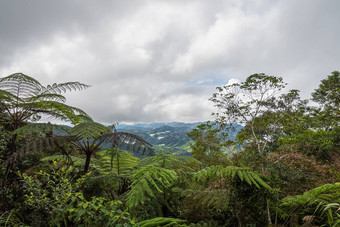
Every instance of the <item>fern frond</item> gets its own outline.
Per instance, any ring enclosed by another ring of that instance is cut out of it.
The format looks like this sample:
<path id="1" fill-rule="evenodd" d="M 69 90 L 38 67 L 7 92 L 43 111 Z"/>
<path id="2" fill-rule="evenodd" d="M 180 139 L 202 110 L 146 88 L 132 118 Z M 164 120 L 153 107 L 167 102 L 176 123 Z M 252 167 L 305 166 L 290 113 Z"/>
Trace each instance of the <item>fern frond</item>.
<path id="1" fill-rule="evenodd" d="M 25 102 L 29 103 L 39 101 L 55 101 L 64 103 L 66 100 L 66 99 L 63 95 L 57 94 L 39 94 L 34 96 L 26 98 L 25 101 Z"/>
<path id="2" fill-rule="evenodd" d="M 121 147 L 125 147 L 128 149 L 132 149 L 133 152 L 137 152 L 141 151 L 143 155 L 147 150 L 149 155 L 154 155 L 154 152 L 151 145 L 142 138 L 138 136 L 131 133 L 123 132 L 110 132 L 104 134 L 97 138 L 99 139 L 106 142 L 111 143 L 113 147 L 117 147 L 117 148 Z"/>
<path id="3" fill-rule="evenodd" d="M 65 126 L 48 123 L 32 123 L 34 124 L 29 124 L 21 127 L 14 131 L 13 132 L 14 134 L 18 134 L 18 135 L 30 133 L 35 132 L 49 132 L 57 129 L 66 132 L 68 132 L 68 127 Z"/>
<path id="4" fill-rule="evenodd" d="M 36 153 L 40 153 L 45 150 L 57 148 L 61 147 L 63 144 L 75 140 L 75 137 L 71 136 L 58 136 L 54 137 L 48 137 L 36 140 L 29 143 L 15 153 L 11 155 L 8 159 L 3 162 L 2 162 L 0 166 L 3 166 L 7 164 L 13 164 L 16 160 L 20 160 L 21 159 L 28 154 Z"/>
<path id="5" fill-rule="evenodd" d="M 298 211 L 299 209 L 299 213 L 315 216 L 315 219 L 320 219 L 317 221 L 324 221 L 325 225 L 334 226 L 338 226 L 340 223 L 340 182 L 333 184 L 326 184 L 322 186 L 318 187 L 306 192 L 302 195 L 283 197 L 281 206 Z M 326 222 L 323 220 L 328 220 Z"/>
<path id="6" fill-rule="evenodd" d="M 41 91 L 43 87 L 37 80 L 22 73 L 15 73 L 6 77 L 0 78 L 0 89 L 5 90 L 15 95 L 20 98 L 24 98 L 37 95 Z"/>
<path id="7" fill-rule="evenodd" d="M 127 195 L 127 204 L 129 208 L 137 206 L 140 204 L 144 204 L 146 200 L 155 196 L 156 193 L 163 193 L 163 188 L 169 188 L 174 184 L 177 179 L 177 175 L 175 171 L 162 168 L 155 166 L 147 166 L 137 171 L 133 176 L 133 181 L 131 187 L 131 189 Z"/>
<path id="8" fill-rule="evenodd" d="M 44 113 L 56 119 L 60 119 L 66 121 L 70 121 L 74 124 L 81 122 L 82 119 L 85 119 L 81 116 L 87 117 L 85 118 L 90 118 L 84 111 L 78 108 L 67 105 L 66 104 L 54 101 L 37 101 L 39 102 L 27 103 L 23 103 L 18 106 L 36 113 Z"/>
<path id="9" fill-rule="evenodd" d="M 66 82 L 68 83 L 64 83 L 58 84 L 54 83 L 53 85 L 49 85 L 45 87 L 42 88 L 42 94 L 57 94 L 64 93 L 68 91 L 77 90 L 83 90 L 92 86 L 88 85 L 87 85 L 77 82 Z"/>
<path id="10" fill-rule="evenodd" d="M 334 184 L 326 184 L 322 186 L 318 187 L 306 192 L 302 195 L 292 196 L 285 197 L 282 201 L 282 206 L 287 206 L 292 207 L 303 206 L 321 203 L 323 204 L 327 204 L 331 203 L 338 202 L 340 203 L 340 182 L 338 182 Z"/>
<path id="11" fill-rule="evenodd" d="M 4 105 L 7 112 L 18 120 L 25 121 L 31 116 L 38 113 L 42 113 L 61 120 L 70 121 L 75 124 L 84 120 L 81 116 L 85 116 L 89 118 L 85 112 L 80 109 L 63 104 L 66 100 L 65 97 L 60 94 L 68 90 L 80 90 L 88 87 L 88 85 L 81 84 L 77 82 L 72 82 L 61 84 L 55 84 L 46 88 L 33 78 L 21 73 L 16 73 L 6 77 L 0 78 L 0 103 Z"/>
<path id="12" fill-rule="evenodd" d="M 236 177 L 237 176 L 241 181 L 245 181 L 248 184 L 252 186 L 253 185 L 258 188 L 264 188 L 268 190 L 272 190 L 272 188 L 265 182 L 263 180 L 257 173 L 253 171 L 249 168 L 245 167 L 230 166 L 226 167 L 218 166 L 211 166 L 201 170 L 193 174 L 193 179 L 197 181 L 210 182 L 217 180 L 223 177 L 229 177 L 232 179 Z"/>
<path id="13" fill-rule="evenodd" d="M 194 209 L 204 209 L 208 207 L 211 208 L 220 208 L 227 207 L 228 205 L 230 196 L 229 195 L 229 190 L 193 190 L 187 189 L 187 190 L 182 191 L 181 196 L 190 201 L 190 207 Z"/>
<path id="14" fill-rule="evenodd" d="M 108 128 L 101 124 L 96 122 L 86 122 L 78 124 L 69 130 L 69 132 L 79 140 L 86 141 L 90 139 L 95 139 L 97 138 L 108 131 Z"/>
<path id="15" fill-rule="evenodd" d="M 97 170 L 102 174 L 106 175 L 107 174 L 112 174 L 120 176 L 125 175 L 130 173 L 133 167 L 137 165 L 139 159 L 138 158 L 133 156 L 131 152 L 129 152 L 115 148 L 112 148 L 108 150 L 107 151 L 98 153 L 100 157 L 100 158 L 95 161 L 100 163 L 100 169 Z"/>
<path id="16" fill-rule="evenodd" d="M 17 100 L 17 97 L 11 93 L 5 90 L 1 90 L 0 88 L 0 102 L 2 103 L 9 102 L 15 100 Z M 20 98 L 19 99 L 20 101 Z"/>

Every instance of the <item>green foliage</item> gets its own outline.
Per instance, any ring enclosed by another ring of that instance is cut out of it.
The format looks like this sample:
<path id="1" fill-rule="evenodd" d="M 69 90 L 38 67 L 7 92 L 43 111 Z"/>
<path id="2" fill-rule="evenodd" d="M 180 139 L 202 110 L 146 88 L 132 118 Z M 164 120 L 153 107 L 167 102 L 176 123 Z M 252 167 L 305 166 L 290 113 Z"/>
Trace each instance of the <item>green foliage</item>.
<path id="1" fill-rule="evenodd" d="M 76 180 L 72 172 L 73 167 L 66 167 L 60 166 L 55 162 L 48 172 L 40 171 L 34 175 L 30 176 L 25 173 L 19 174 L 22 179 L 25 193 L 25 208 L 29 211 L 27 217 L 31 221 L 32 225 L 39 226 L 43 225 L 44 217 L 51 221 L 63 217 L 63 211 L 65 209 L 72 194 L 79 190 L 85 179 L 86 175 Z"/>
<path id="2" fill-rule="evenodd" d="M 305 130 L 304 132 L 281 138 L 278 142 L 280 143 L 282 148 L 289 146 L 294 146 L 298 151 L 311 157 L 315 157 L 319 160 L 325 161 L 329 161 L 333 152 L 337 153 L 338 148 L 340 139 L 340 128 L 336 127 L 331 131 L 326 131 L 321 129 L 317 130 Z"/>
<path id="3" fill-rule="evenodd" d="M 32 123 L 23 126 L 15 130 L 13 133 L 20 135 L 31 134 L 35 132 L 48 134 L 46 135 L 50 136 L 54 136 L 53 130 L 58 130 L 67 133 L 68 129 L 68 127 L 61 125 L 54 124 L 48 123 Z"/>
<path id="4" fill-rule="evenodd" d="M 272 185 L 274 185 L 277 190 L 280 190 L 280 195 L 284 197 L 288 195 L 294 195 L 299 194 L 323 184 L 328 183 L 332 183 L 337 181 L 336 175 L 331 165 L 321 162 L 316 159 L 298 152 L 294 151 L 297 148 L 286 146 L 286 150 L 293 149 L 293 151 L 280 153 L 273 153 L 268 156 L 266 161 L 267 169 L 266 174 L 270 180 Z M 299 185 L 299 187 L 295 186 Z"/>
<path id="5" fill-rule="evenodd" d="M 340 212 L 339 208 L 340 200 L 340 182 L 333 184 L 326 184 L 306 192 L 302 195 L 292 196 L 285 197 L 282 201 L 282 206 L 290 209 L 288 210 L 294 210 L 294 212 L 299 214 L 301 217 L 313 215 L 313 222 L 320 224 L 323 224 L 331 226 L 337 226 L 340 222 Z"/>
<path id="6" fill-rule="evenodd" d="M 138 170 L 132 177 L 133 181 L 131 187 L 131 189 L 127 195 L 127 206 L 130 208 L 143 204 L 150 199 L 157 199 L 157 195 L 158 196 L 166 191 L 165 190 L 170 188 L 174 184 L 177 179 L 177 173 L 173 170 L 166 169 L 159 167 L 150 165 L 142 168 Z"/>
<path id="7" fill-rule="evenodd" d="M 11 133 L 5 129 L 1 123 L 0 124 L 0 136 L 1 134 L 0 141 L 0 154 L 4 154 L 11 137 Z"/>
<path id="8" fill-rule="evenodd" d="M 86 155 L 86 162 L 84 168 L 85 174 L 89 169 L 90 161 L 93 154 L 100 151 L 100 147 L 104 142 L 109 143 L 114 147 L 124 146 L 128 149 L 132 149 L 132 151 L 138 153 L 141 149 L 143 154 L 147 150 L 149 151 L 149 155 L 153 155 L 153 150 L 150 144 L 138 136 L 130 133 L 122 132 L 111 132 L 111 127 L 106 127 L 98 123 L 94 122 L 88 122 L 79 124 L 70 130 L 71 136 L 76 138 L 72 143 L 77 147 L 79 151 Z"/>
<path id="9" fill-rule="evenodd" d="M 70 129 L 66 127 L 61 127 L 70 135 L 59 136 L 55 136 L 38 139 L 29 143 L 17 152 L 11 155 L 2 165 L 9 163 L 12 163 L 26 155 L 30 152 L 39 152 L 43 151 L 47 148 L 60 148 L 62 144 L 69 143 L 76 147 L 78 151 L 86 155 L 86 159 L 84 167 L 84 173 L 88 172 L 92 155 L 101 150 L 101 146 L 104 142 L 109 143 L 114 147 L 126 145 L 127 149 L 131 149 L 135 152 L 143 152 L 148 151 L 150 155 L 154 154 L 150 144 L 141 138 L 133 134 L 124 132 L 111 132 L 109 127 L 104 126 L 96 122 L 83 122 Z M 17 130 L 20 132 L 41 127 L 49 129 L 53 129 L 53 126 L 48 124 L 40 124 L 36 126 L 32 125 L 21 130 Z M 64 155 L 68 155 L 63 149 Z"/>
<path id="10" fill-rule="evenodd" d="M 225 164 L 229 162 L 223 152 L 222 148 L 230 144 L 229 139 L 226 143 L 226 138 L 229 134 L 220 131 L 217 127 L 217 125 L 209 122 L 205 123 L 207 124 L 203 124 L 196 126 L 198 127 L 194 129 L 187 135 L 195 142 L 191 144 L 191 152 L 193 157 L 203 163 L 207 166 L 214 164 Z"/>
<path id="11" fill-rule="evenodd" d="M 0 226 L 9 227 L 25 227 L 28 225 L 26 225 L 22 222 L 22 218 L 20 214 L 14 208 L 13 210 L 4 212 L 0 216 Z"/>
<path id="12" fill-rule="evenodd" d="M 130 215 L 127 211 L 121 211 L 122 202 L 117 200 L 115 201 L 109 201 L 106 199 L 99 197 L 94 197 L 89 201 L 85 200 L 85 199 L 81 193 L 77 193 L 71 196 L 71 204 L 64 214 L 72 223 L 78 226 L 99 226 L 97 227 L 106 226 L 136 226 L 135 221 Z"/>
<path id="13" fill-rule="evenodd" d="M 139 164 L 139 166 L 153 165 L 156 165 L 162 168 L 173 168 L 174 166 L 175 165 L 179 163 L 181 161 L 178 159 L 185 158 L 181 156 L 176 156 L 169 152 L 162 152 L 164 151 L 160 152 L 155 156 L 146 158 L 141 160 L 141 161 Z"/>
<path id="14" fill-rule="evenodd" d="M 13 121 L 13 129 L 16 129 L 21 126 L 21 122 L 27 120 L 33 120 L 39 118 L 37 114 L 45 114 L 55 118 L 73 122 L 74 123 L 81 121 L 83 117 L 88 118 L 85 112 L 77 108 L 69 106 L 63 103 L 67 100 L 61 93 L 65 93 L 67 91 L 87 89 L 90 86 L 76 82 L 70 82 L 66 83 L 49 85 L 45 87 L 33 78 L 21 73 L 16 73 L 6 77 L 0 78 L 0 103 L 5 107 L 5 111 Z"/>
<path id="15" fill-rule="evenodd" d="M 96 139 L 97 138 L 103 134 L 109 131 L 108 127 L 106 127 L 103 125 L 99 123 L 95 122 L 85 122 L 80 124 L 79 124 L 69 130 L 70 134 L 76 137 L 78 141 L 79 140 L 82 141 L 87 142 L 90 140 Z"/>
<path id="16" fill-rule="evenodd" d="M 258 188 L 263 188 L 268 190 L 272 190 L 272 189 L 260 176 L 260 175 L 250 169 L 251 168 L 246 167 L 228 166 L 229 167 L 215 166 L 210 166 L 199 171 L 193 175 L 194 180 L 198 181 L 209 182 L 223 178 L 228 177 L 232 179 L 236 177 L 243 182 L 245 182 L 251 186 L 254 186 Z"/>
<path id="17" fill-rule="evenodd" d="M 286 86 L 281 77 L 268 76 L 264 74 L 253 74 L 247 78 L 245 82 L 238 83 L 217 88 L 219 92 L 214 94 L 210 100 L 214 102 L 216 106 L 224 112 L 220 113 L 215 113 L 217 120 L 224 124 L 233 124 L 238 123 L 242 125 L 252 120 L 271 109 L 275 108 L 277 100 L 273 97 Z"/>
<path id="18" fill-rule="evenodd" d="M 340 105 L 340 73 L 337 71 L 335 71 L 325 79 L 321 81 L 321 84 L 320 84 L 318 89 L 317 89 L 312 93 L 313 101 L 320 103 L 323 107 L 325 109 L 329 108 L 332 109 L 339 111 Z"/>
<path id="19" fill-rule="evenodd" d="M 138 223 L 141 227 L 148 227 L 169 226 L 181 226 L 180 224 L 186 223 L 186 220 L 175 218 L 158 217 L 152 219 L 143 221 Z"/>
<path id="20" fill-rule="evenodd" d="M 89 176 L 85 175 L 77 179 L 73 179 L 72 167 L 58 167 L 57 163 L 54 163 L 54 168 L 50 169 L 50 172 L 39 171 L 35 176 L 29 176 L 26 174 L 21 174 L 26 192 L 25 197 L 25 204 L 30 211 L 28 216 L 33 226 L 42 226 L 45 224 L 40 221 L 47 220 L 51 226 L 58 226 L 71 224 L 73 225 L 96 226 L 110 226 L 120 224 L 125 224 L 125 226 L 133 226 L 135 222 L 127 212 L 121 210 L 122 202 L 118 201 L 110 201 L 104 198 L 98 197 L 93 197 L 89 200 L 85 199 L 82 192 L 79 192 L 85 180 Z"/>
<path id="21" fill-rule="evenodd" d="M 45 152 L 48 150 L 57 149 L 61 147 L 64 143 L 70 142 L 74 140 L 74 137 L 60 136 L 54 136 L 56 137 L 51 137 L 39 138 L 28 143 L 10 156 L 2 163 L 1 164 L 2 166 L 6 164 L 16 164 L 18 160 L 22 160 L 21 159 L 29 154 L 40 153 Z"/>
<path id="22" fill-rule="evenodd" d="M 248 223 L 256 222 L 259 224 L 264 222 L 255 215 L 250 215 L 244 216 L 243 214 L 253 209 L 252 214 L 256 213 L 261 215 L 261 210 L 257 210 L 257 207 L 261 207 L 266 202 L 264 195 L 268 195 L 272 190 L 270 186 L 264 182 L 260 175 L 249 169 L 251 168 L 230 166 L 226 167 L 218 166 L 210 166 L 192 174 L 192 178 L 196 185 L 192 184 L 187 188 L 181 191 L 182 201 L 181 211 L 184 217 L 188 216 L 189 221 L 193 222 L 214 220 L 220 224 L 233 223 L 237 222 L 242 225 Z"/>
<path id="23" fill-rule="evenodd" d="M 8 188 L 1 187 L 1 197 L 0 225 L 19 226 L 31 225 L 36 226 L 243 226 L 267 226 L 276 212 L 276 222 L 324 226 L 338 226 L 340 222 L 340 183 L 320 185 L 337 181 L 339 176 L 339 99 L 338 72 L 333 72 L 313 94 L 313 100 L 319 103 L 319 108 L 308 107 L 306 100 L 301 100 L 297 90 L 281 93 L 285 85 L 282 78 L 258 74 L 251 75 L 244 82 L 220 87 L 211 99 L 220 110 L 214 123 L 202 124 L 188 134 L 195 143 L 191 145 L 193 157 L 177 156 L 165 151 L 166 146 L 159 146 L 157 156 L 138 159 L 124 149 L 140 154 L 146 151 L 150 154 L 154 153 L 150 144 L 137 135 L 126 132 L 117 132 L 114 126 L 108 127 L 93 121 L 81 110 L 65 105 L 64 91 L 84 89 L 88 86 L 77 83 L 56 84 L 45 87 L 32 78 L 22 74 L 16 74 L 0 79 L 0 144 L 2 173 L 12 181 Z M 76 127 L 70 128 L 51 124 L 36 123 L 43 114 L 72 122 Z M 8 171 L 11 163 L 21 170 L 20 181 L 16 181 Z M 172 127 L 162 127 L 147 135 L 155 140 L 161 139 L 151 136 L 166 133 Z M 171 144 L 174 139 L 184 142 L 188 138 L 180 138 L 185 132 L 179 130 L 175 137 L 163 139 Z M 237 153 L 225 152 L 231 143 Z M 78 166 L 84 166 L 84 172 L 93 171 L 84 175 L 79 170 Z M 44 154 L 44 157 L 26 155 L 33 153 Z M 304 192 L 304 194 L 280 199 L 287 195 L 296 195 Z M 53 135 L 57 131 L 62 131 L 62 136 Z M 126 209 L 137 219 L 138 224 Z M 32 159 L 23 159 L 24 155 Z"/>
<path id="24" fill-rule="evenodd" d="M 107 150 L 102 152 L 98 152 L 99 158 L 94 162 L 98 163 L 98 168 L 97 169 L 100 173 L 105 175 L 108 174 L 112 174 L 118 176 L 123 176 L 127 175 L 131 172 L 132 168 L 136 166 L 139 160 L 136 156 L 135 158 L 132 153 L 127 151 L 121 150 L 117 148 L 111 148 Z"/>

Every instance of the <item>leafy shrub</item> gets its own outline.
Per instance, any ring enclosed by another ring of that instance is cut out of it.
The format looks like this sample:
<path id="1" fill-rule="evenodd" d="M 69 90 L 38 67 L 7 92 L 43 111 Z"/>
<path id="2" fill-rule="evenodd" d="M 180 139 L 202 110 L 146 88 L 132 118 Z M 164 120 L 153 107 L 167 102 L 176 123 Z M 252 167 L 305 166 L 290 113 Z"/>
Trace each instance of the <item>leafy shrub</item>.
<path id="1" fill-rule="evenodd" d="M 110 201 L 104 198 L 98 197 L 93 197 L 89 200 L 85 199 L 83 194 L 80 190 L 84 182 L 88 175 L 75 179 L 72 173 L 72 167 L 59 167 L 55 161 L 49 172 L 45 172 L 41 171 L 31 176 L 25 174 L 19 174 L 24 182 L 25 196 L 25 205 L 22 209 L 27 213 L 29 223 L 34 226 L 45 226 L 47 222 L 51 226 L 71 225 L 98 226 L 110 226 L 120 224 L 127 224 L 124 226 L 130 226 L 134 225 L 134 221 L 127 212 L 121 210 L 122 201 Z"/>
<path id="2" fill-rule="evenodd" d="M 82 225 L 87 226 L 96 226 L 100 227 L 105 226 L 119 226 L 119 224 L 124 224 L 124 226 L 134 226 L 135 222 L 127 211 L 121 211 L 122 202 L 117 200 L 113 201 L 108 201 L 107 199 L 99 197 L 94 197 L 89 201 L 85 200 L 82 193 L 76 193 L 71 196 L 71 202 L 66 210 L 64 215 L 66 215 L 69 221 L 78 226 Z"/>

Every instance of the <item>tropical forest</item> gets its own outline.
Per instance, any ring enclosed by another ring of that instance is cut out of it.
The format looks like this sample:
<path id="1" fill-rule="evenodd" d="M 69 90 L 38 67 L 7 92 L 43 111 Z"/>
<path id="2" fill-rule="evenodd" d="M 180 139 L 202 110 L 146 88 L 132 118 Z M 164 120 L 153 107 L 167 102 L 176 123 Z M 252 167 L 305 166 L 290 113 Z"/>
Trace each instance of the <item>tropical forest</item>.
<path id="1" fill-rule="evenodd" d="M 122 127 L 113 118 L 111 126 L 96 121 L 83 109 L 68 104 L 66 98 L 68 92 L 86 92 L 91 89 L 91 85 L 75 82 L 42 84 L 31 75 L 16 73 L 0 77 L 0 226 L 82 226 L 86 227 L 107 226 L 186 226 L 199 227 L 228 226 L 251 227 L 274 226 L 314 226 L 333 227 L 340 226 L 340 76 L 337 70 L 325 75 L 307 99 L 303 99 L 299 90 L 288 90 L 284 78 L 261 73 L 249 75 L 245 80 L 216 88 L 210 99 L 216 110 L 212 115 L 214 120 L 190 124 L 162 125 L 145 130 Z"/>

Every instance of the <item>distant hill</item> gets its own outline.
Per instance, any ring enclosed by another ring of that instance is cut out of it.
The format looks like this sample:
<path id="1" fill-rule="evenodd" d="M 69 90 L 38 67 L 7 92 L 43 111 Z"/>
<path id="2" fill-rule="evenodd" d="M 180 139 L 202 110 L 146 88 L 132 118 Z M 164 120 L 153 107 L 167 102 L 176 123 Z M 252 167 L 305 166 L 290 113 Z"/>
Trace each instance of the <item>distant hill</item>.
<path id="1" fill-rule="evenodd" d="M 148 142 L 153 145 L 154 149 L 157 151 L 165 150 L 179 155 L 191 155 L 190 150 L 190 145 L 191 139 L 186 134 L 191 131 L 199 125 L 205 122 L 188 123 L 178 122 L 171 122 L 169 123 L 159 123 L 141 124 L 129 125 L 121 124 L 116 127 L 118 131 L 122 131 L 132 133 L 137 135 L 141 137 Z M 238 130 L 240 130 L 243 126 L 237 126 L 237 131 L 232 133 L 232 137 L 236 135 Z"/>
<path id="2" fill-rule="evenodd" d="M 165 150 L 174 153 L 182 155 L 190 155 L 190 144 L 189 146 L 190 139 L 186 134 L 204 122 L 189 123 L 177 122 L 171 122 L 169 123 L 159 123 L 141 124 L 129 125 L 121 124 L 116 127 L 118 131 L 122 131 L 132 133 L 137 135 L 141 137 L 148 142 L 153 145 L 156 151 Z"/>

